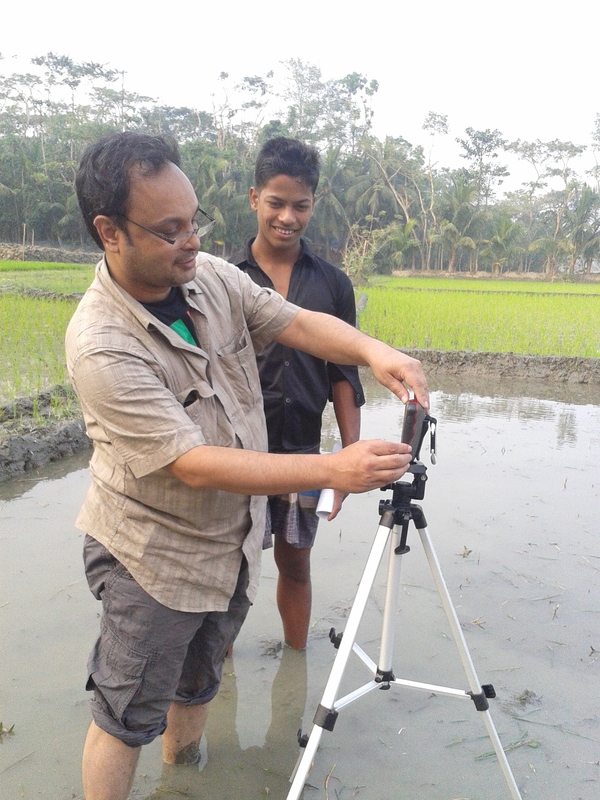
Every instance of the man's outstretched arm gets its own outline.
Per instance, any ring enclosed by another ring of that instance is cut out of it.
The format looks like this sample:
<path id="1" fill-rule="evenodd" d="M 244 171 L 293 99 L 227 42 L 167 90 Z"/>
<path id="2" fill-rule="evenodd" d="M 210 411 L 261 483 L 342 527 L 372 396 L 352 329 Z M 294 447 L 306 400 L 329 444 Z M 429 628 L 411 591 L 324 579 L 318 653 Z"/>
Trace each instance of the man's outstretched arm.
<path id="1" fill-rule="evenodd" d="M 355 443 L 333 454 L 310 455 L 300 454 L 276 454 L 224 447 L 202 445 L 191 449 L 166 467 L 171 474 L 191 487 L 218 489 L 240 494 L 253 495 L 281 494 L 315 489 L 332 488 L 345 492 L 360 493 L 380 487 L 398 480 L 406 471 L 410 462 L 410 449 L 406 444 L 377 440 L 368 440 Z"/>
<path id="2" fill-rule="evenodd" d="M 418 403 L 429 409 L 429 398 L 426 379 L 420 362 L 369 336 L 331 315 L 301 309 L 292 321 L 277 338 L 280 343 L 309 353 L 325 360 L 340 364 L 369 365 L 378 381 L 404 402 L 410 398 L 405 383 L 413 390 Z"/>

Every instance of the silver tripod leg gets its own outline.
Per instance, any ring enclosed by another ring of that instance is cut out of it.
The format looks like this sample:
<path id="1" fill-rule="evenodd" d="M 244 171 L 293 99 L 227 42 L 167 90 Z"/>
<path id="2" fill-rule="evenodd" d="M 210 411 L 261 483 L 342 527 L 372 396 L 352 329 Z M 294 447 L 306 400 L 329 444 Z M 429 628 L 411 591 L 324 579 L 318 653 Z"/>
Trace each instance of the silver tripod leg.
<path id="1" fill-rule="evenodd" d="M 292 784 L 286 800 L 299 799 L 316 755 L 323 730 L 332 730 L 340 709 L 386 683 L 412 689 L 472 700 L 483 715 L 485 724 L 513 800 L 522 799 L 489 711 L 487 700 L 478 679 L 434 549 L 426 527 L 417 529 L 467 677 L 470 692 L 456 689 L 394 678 L 391 674 L 394 638 L 393 611 L 396 606 L 399 591 L 402 554 L 397 553 L 400 529 L 398 525 L 391 526 L 391 517 L 384 514 L 374 540 L 322 699 L 315 715 L 313 728 L 291 778 Z M 388 539 L 390 543 L 386 593 L 383 617 L 379 667 L 374 663 L 355 642 L 358 630 Z M 374 679 L 342 698 L 335 700 L 351 651 L 356 653 L 374 675 Z"/>
<path id="2" fill-rule="evenodd" d="M 427 529 L 426 528 L 417 529 L 442 603 L 447 616 L 472 694 L 478 696 L 481 692 L 481 685 L 479 681 L 455 610 L 451 600 L 443 574 Z M 521 796 L 490 714 L 489 709 L 480 711 L 483 715 L 486 728 L 513 799 L 521 800 Z"/>
<path id="3" fill-rule="evenodd" d="M 286 800 L 297 800 L 300 796 L 310 770 L 319 745 L 321 735 L 327 723 L 320 724 L 316 721 L 322 711 L 330 710 L 333 715 L 337 715 L 334 706 L 340 683 L 357 634 L 358 628 L 390 534 L 389 526 L 380 525 L 375 538 L 349 615 L 344 633 L 320 704 L 310 736 L 294 772 L 292 784 Z M 374 689 L 380 685 L 372 681 Z"/>

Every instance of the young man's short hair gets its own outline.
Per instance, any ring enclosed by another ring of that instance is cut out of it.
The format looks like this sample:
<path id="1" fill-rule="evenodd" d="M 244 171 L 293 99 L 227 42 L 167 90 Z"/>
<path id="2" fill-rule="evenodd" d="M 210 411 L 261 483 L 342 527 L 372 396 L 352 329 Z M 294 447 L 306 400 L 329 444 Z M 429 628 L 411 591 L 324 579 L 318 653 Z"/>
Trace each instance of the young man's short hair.
<path id="1" fill-rule="evenodd" d="M 314 195 L 318 184 L 320 171 L 320 158 L 317 149 L 298 140 L 280 136 L 269 140 L 262 147 L 257 157 L 255 167 L 255 188 L 260 191 L 271 179 L 279 175 L 286 175 L 299 179 L 309 187 Z"/>
<path id="2" fill-rule="evenodd" d="M 132 132 L 124 132 L 110 135 L 91 145 L 84 152 L 75 181 L 78 202 L 88 231 L 99 247 L 103 250 L 103 244 L 93 223 L 98 214 L 113 218 L 118 227 L 123 227 L 127 201 L 130 188 L 130 175 L 133 167 L 139 167 L 143 175 L 149 176 L 157 174 L 163 167 L 171 162 L 180 168 L 181 160 L 177 143 L 169 137 L 161 136 L 154 136 Z"/>

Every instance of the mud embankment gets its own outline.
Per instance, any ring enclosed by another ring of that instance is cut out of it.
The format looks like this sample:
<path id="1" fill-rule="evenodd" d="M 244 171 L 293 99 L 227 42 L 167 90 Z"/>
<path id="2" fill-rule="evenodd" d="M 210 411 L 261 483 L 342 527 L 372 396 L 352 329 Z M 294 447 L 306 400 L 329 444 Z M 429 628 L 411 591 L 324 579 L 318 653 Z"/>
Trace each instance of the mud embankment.
<path id="1" fill-rule="evenodd" d="M 12 403 L 0 407 L 0 482 L 7 480 L 43 466 L 49 462 L 56 461 L 91 447 L 91 443 L 86 434 L 80 410 L 72 392 L 64 387 L 56 387 L 52 390 L 40 394 L 35 397 L 20 398 Z"/>
<path id="2" fill-rule="evenodd" d="M 34 398 L 21 398 L 10 404 L 0 408 L 0 482 L 13 478 L 91 447 L 76 401 L 69 389 L 58 387 L 50 392 L 43 393 Z M 569 385 L 574 390 L 577 385 L 598 386 L 600 395 L 600 359 L 526 356 L 519 355 L 423 350 L 405 350 L 408 354 L 422 361 L 430 380 L 445 375 L 459 375 L 463 377 L 514 379 Z"/>

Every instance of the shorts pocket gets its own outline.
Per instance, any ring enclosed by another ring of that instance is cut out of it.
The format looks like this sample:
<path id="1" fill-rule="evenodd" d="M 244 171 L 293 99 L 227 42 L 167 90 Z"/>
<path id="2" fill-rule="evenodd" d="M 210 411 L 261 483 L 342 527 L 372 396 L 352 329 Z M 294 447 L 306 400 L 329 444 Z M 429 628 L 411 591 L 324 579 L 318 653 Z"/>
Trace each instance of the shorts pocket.
<path id="1" fill-rule="evenodd" d="M 106 704 L 110 709 L 114 718 L 121 722 L 127 708 L 140 688 L 147 662 L 149 657 L 137 652 L 116 637 L 112 632 L 110 644 L 105 653 L 103 651 L 101 638 L 96 642 L 88 663 L 88 678 L 86 689 L 95 691 L 100 694 Z"/>

